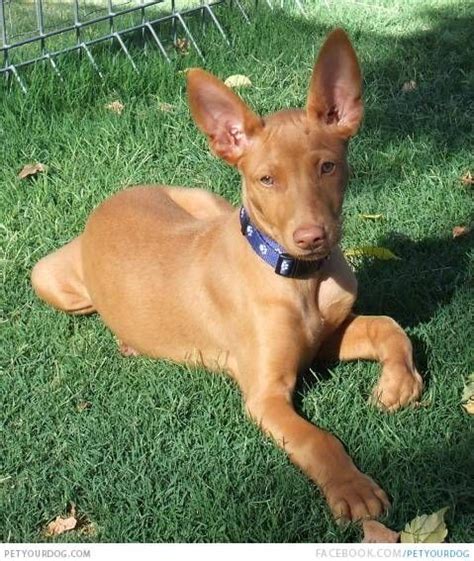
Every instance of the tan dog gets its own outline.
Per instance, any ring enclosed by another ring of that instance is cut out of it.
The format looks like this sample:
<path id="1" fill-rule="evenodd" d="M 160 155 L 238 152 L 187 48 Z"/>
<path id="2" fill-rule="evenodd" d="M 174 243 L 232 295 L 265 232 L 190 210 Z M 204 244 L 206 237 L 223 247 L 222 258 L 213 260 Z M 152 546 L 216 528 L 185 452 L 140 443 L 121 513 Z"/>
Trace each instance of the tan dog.
<path id="1" fill-rule="evenodd" d="M 413 364 L 411 343 L 401 328 L 390 317 L 355 316 L 350 312 L 356 297 L 356 281 L 338 246 L 342 200 L 348 174 L 346 155 L 348 138 L 357 132 L 363 113 L 360 69 L 353 49 L 344 31 L 336 29 L 326 40 L 313 71 L 306 110 L 286 110 L 261 119 L 218 79 L 198 68 L 188 72 L 189 104 L 197 125 L 208 137 L 212 151 L 238 169 L 242 177 L 242 200 L 248 214 L 242 223 L 239 211 L 217 196 L 201 190 L 151 186 L 132 187 L 108 199 L 90 216 L 83 234 L 36 265 L 31 279 L 36 293 L 52 306 L 70 313 L 82 314 L 97 311 L 123 344 L 124 351 L 183 362 L 199 362 L 209 368 L 227 371 L 240 385 L 249 415 L 288 452 L 291 458 L 323 491 L 335 516 L 353 519 L 378 516 L 390 504 L 383 490 L 357 469 L 336 437 L 312 425 L 297 414 L 292 406 L 292 395 L 298 371 L 309 366 L 314 359 L 376 359 L 384 366 L 373 395 L 378 405 L 391 411 L 418 398 L 423 382 Z M 272 253 L 271 242 L 290 255 L 277 254 L 281 274 L 296 265 L 298 270 L 287 276 L 275 273 L 264 252 Z M 268 241 L 255 248 L 247 234 L 257 231 Z"/>

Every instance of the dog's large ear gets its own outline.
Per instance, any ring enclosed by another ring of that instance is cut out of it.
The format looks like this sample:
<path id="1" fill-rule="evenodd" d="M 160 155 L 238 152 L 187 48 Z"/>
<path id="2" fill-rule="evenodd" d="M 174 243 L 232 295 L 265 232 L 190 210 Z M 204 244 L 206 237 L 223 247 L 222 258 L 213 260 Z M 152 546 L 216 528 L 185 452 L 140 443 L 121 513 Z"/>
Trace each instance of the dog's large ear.
<path id="1" fill-rule="evenodd" d="M 357 132 L 363 115 L 363 103 L 361 98 L 362 88 L 362 78 L 357 58 L 354 50 L 346 33 L 341 29 L 337 29 L 330 33 L 321 49 L 312 74 L 307 103 L 307 114 L 309 118 L 329 127 L 342 137 L 349 138 Z"/>
<path id="2" fill-rule="evenodd" d="M 263 124 L 262 120 L 250 110 L 242 100 L 221 81 L 202 69 L 190 69 L 187 73 L 188 99 L 192 115 L 199 129 L 208 137 L 210 146 L 214 153 L 233 165 L 237 162 L 251 142 L 252 137 L 262 128 Z"/>

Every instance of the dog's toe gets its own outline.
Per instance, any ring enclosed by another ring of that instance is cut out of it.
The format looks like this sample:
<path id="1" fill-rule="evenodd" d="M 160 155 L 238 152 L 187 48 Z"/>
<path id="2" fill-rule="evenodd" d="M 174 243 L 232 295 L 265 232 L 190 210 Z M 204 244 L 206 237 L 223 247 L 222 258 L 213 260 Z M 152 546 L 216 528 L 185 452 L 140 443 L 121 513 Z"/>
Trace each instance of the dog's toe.
<path id="1" fill-rule="evenodd" d="M 391 506 L 388 498 L 384 491 L 371 479 L 358 471 L 356 475 L 345 481 L 340 482 L 336 481 L 330 483 L 323 489 L 332 512 L 338 523 L 376 518 L 380 516 Z"/>
<path id="2" fill-rule="evenodd" d="M 381 409 L 391 412 L 407 405 L 415 401 L 420 397 L 423 387 L 423 382 L 421 376 L 415 369 L 411 371 L 405 368 L 400 368 L 391 370 L 385 369 L 378 383 L 373 390 L 370 402 Z"/>

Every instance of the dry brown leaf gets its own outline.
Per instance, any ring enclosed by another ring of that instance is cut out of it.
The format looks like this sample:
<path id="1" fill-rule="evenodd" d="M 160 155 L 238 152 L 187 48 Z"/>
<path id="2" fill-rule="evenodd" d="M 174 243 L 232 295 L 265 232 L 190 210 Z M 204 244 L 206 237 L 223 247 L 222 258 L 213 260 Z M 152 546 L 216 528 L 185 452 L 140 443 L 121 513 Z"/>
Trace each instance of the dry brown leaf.
<path id="1" fill-rule="evenodd" d="M 80 412 L 90 409 L 92 407 L 92 403 L 88 401 L 80 401 L 76 406 L 77 411 Z"/>
<path id="2" fill-rule="evenodd" d="M 55 520 L 49 523 L 46 530 L 45 535 L 50 536 L 60 535 L 75 528 L 77 524 L 77 520 L 72 516 L 65 518 L 58 516 Z"/>
<path id="3" fill-rule="evenodd" d="M 123 111 L 125 107 L 125 106 L 121 101 L 117 100 L 114 101 L 109 103 L 105 105 L 105 108 L 111 111 L 120 115 Z"/>
<path id="4" fill-rule="evenodd" d="M 41 163 L 31 163 L 25 165 L 19 173 L 18 178 L 22 180 L 37 175 L 38 173 L 42 173 L 46 172 L 46 166 Z"/>
<path id="5" fill-rule="evenodd" d="M 75 528 L 78 522 L 76 516 L 75 505 L 72 503 L 69 516 L 65 518 L 61 516 L 57 516 L 55 520 L 51 521 L 47 526 L 44 532 L 45 536 L 49 537 L 54 536 L 60 535 Z"/>
<path id="6" fill-rule="evenodd" d="M 165 102 L 159 102 L 158 106 L 160 111 L 167 113 L 174 112 L 172 111 L 176 108 L 173 105 Z"/>
<path id="7" fill-rule="evenodd" d="M 244 75 L 239 74 L 233 75 L 232 75 L 227 78 L 224 83 L 226 85 L 231 88 L 244 87 L 249 87 L 253 84 L 252 83 L 248 77 Z"/>
<path id="8" fill-rule="evenodd" d="M 473 398 L 474 396 L 474 373 L 471 373 L 468 377 L 466 382 L 464 386 L 462 397 L 462 401 L 466 401 Z"/>
<path id="9" fill-rule="evenodd" d="M 468 378 L 467 383 L 465 384 L 461 400 L 463 407 L 469 415 L 474 415 L 474 374 L 471 374 Z"/>
<path id="10" fill-rule="evenodd" d="M 359 218 L 370 220 L 377 220 L 382 219 L 384 218 L 383 214 L 366 214 L 364 213 L 359 215 L 361 217 Z"/>
<path id="11" fill-rule="evenodd" d="M 362 524 L 364 535 L 362 543 L 396 543 L 399 541 L 400 533 L 392 530 L 388 528 L 380 522 L 373 520 L 364 520 Z"/>
<path id="12" fill-rule="evenodd" d="M 445 507 L 430 515 L 423 515 L 415 517 L 412 521 L 406 524 L 405 529 L 401 532 L 400 537 L 401 543 L 443 543 L 448 533 L 444 518 L 446 512 L 449 507 Z"/>
<path id="13" fill-rule="evenodd" d="M 455 226 L 452 231 L 452 235 L 453 239 L 464 236 L 470 233 L 470 228 L 467 226 Z"/>
<path id="14" fill-rule="evenodd" d="M 372 257 L 381 260 L 400 260 L 401 258 L 396 255 L 390 250 L 386 248 L 374 246 L 360 246 L 362 247 L 351 248 L 344 251 L 344 254 L 348 257 Z"/>
<path id="15" fill-rule="evenodd" d="M 413 91 L 417 89 L 417 85 L 416 81 L 412 80 L 411 80 L 404 83 L 401 88 L 403 92 L 409 92 Z"/>
<path id="16" fill-rule="evenodd" d="M 96 524 L 92 522 L 87 522 L 83 525 L 80 525 L 79 529 L 78 527 L 79 534 L 87 536 L 92 537 L 96 536 L 98 532 Z"/>
<path id="17" fill-rule="evenodd" d="M 189 53 L 189 49 L 190 43 L 189 45 L 189 40 L 185 38 L 177 38 L 176 40 L 175 47 L 178 52 L 183 55 L 187 55 Z"/>
<path id="18" fill-rule="evenodd" d="M 469 186 L 473 185 L 474 183 L 474 177 L 470 171 L 468 171 L 461 177 L 461 181 L 464 185 Z"/>
<path id="19" fill-rule="evenodd" d="M 426 408 L 431 407 L 432 403 L 432 401 L 428 399 L 429 400 L 417 401 L 413 402 L 412 407 L 415 408 Z"/>
<path id="20" fill-rule="evenodd" d="M 462 405 L 466 412 L 470 415 L 474 415 L 474 399 L 472 399 L 467 402 L 462 404 Z"/>

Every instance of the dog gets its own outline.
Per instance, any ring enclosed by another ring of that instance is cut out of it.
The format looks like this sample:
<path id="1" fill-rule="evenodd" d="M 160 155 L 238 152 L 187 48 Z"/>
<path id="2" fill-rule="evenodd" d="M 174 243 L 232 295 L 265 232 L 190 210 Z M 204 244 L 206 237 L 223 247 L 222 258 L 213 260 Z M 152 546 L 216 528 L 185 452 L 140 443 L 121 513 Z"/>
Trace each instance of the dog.
<path id="1" fill-rule="evenodd" d="M 389 317 L 355 315 L 352 311 L 357 291 L 357 282 L 339 247 L 343 196 L 348 179 L 347 148 L 349 139 L 357 132 L 363 115 L 361 74 L 356 54 L 346 33 L 338 28 L 328 35 L 314 66 L 305 109 L 284 110 L 265 117 L 257 116 L 236 94 L 215 77 L 200 68 L 187 71 L 188 101 L 196 125 L 207 137 L 213 153 L 238 169 L 242 179 L 242 208 L 234 208 L 226 200 L 203 190 L 162 186 L 137 186 L 123 190 L 106 200 L 91 214 L 81 236 L 39 261 L 32 270 L 32 284 L 38 296 L 57 309 L 74 314 L 98 313 L 121 342 L 122 352 L 202 365 L 211 370 L 225 371 L 239 384 L 248 414 L 321 489 L 335 518 L 349 520 L 379 517 L 390 505 L 386 493 L 370 478 L 358 470 L 337 438 L 300 417 L 293 407 L 292 396 L 298 373 L 316 360 L 376 360 L 382 364 L 382 374 L 372 394 L 373 403 L 390 412 L 419 398 L 423 382 L 413 363 L 411 343 L 401 327 Z"/>

